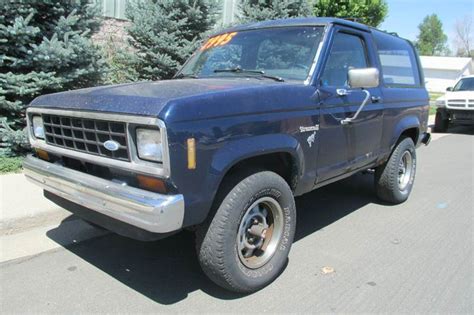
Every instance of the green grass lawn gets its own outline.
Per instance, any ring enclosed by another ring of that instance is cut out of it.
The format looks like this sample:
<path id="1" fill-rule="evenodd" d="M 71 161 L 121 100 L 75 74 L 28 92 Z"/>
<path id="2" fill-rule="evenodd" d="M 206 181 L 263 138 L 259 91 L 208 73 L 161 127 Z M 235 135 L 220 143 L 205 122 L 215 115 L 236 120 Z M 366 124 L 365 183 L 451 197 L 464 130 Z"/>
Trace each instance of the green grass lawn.
<path id="1" fill-rule="evenodd" d="M 23 157 L 0 157 L 0 174 L 15 173 L 20 173 L 22 169 L 22 165 Z"/>
<path id="2" fill-rule="evenodd" d="M 436 99 L 444 95 L 444 93 L 432 92 L 429 93 L 430 98 L 430 102 L 432 103 L 436 101 Z M 434 115 L 436 112 L 436 107 L 432 105 L 430 106 L 429 115 Z"/>
<path id="3" fill-rule="evenodd" d="M 430 92 L 429 94 L 430 98 L 430 101 L 434 101 L 438 98 L 444 95 L 445 93 L 434 92 Z"/>

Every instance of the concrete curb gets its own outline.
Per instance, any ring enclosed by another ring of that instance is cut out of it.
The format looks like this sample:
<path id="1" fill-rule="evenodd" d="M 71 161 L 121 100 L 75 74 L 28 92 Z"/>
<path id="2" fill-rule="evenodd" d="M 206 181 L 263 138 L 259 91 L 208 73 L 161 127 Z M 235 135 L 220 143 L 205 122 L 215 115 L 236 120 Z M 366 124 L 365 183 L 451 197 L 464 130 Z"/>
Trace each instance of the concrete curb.
<path id="1" fill-rule="evenodd" d="M 42 189 L 27 180 L 23 173 L 17 174 L 8 174 L 0 176 L 0 189 L 1 193 L 0 204 L 0 235 L 12 234 L 16 233 L 40 226 L 52 224 L 59 222 L 72 214 L 59 207 L 45 198 L 44 198 Z"/>
<path id="2" fill-rule="evenodd" d="M 109 233 L 108 231 L 96 228 L 79 219 L 73 219 L 51 225 L 39 226 L 22 232 L 9 235 L 4 235 L 0 236 L 0 246 L 2 249 L 0 252 L 0 263 L 22 258 L 33 256 L 48 251 L 80 243 L 80 242 L 105 235 Z"/>
<path id="3" fill-rule="evenodd" d="M 74 244 L 109 233 L 108 231 L 98 229 L 92 226 L 46 199 L 43 195 L 42 189 L 26 180 L 24 174 L 7 174 L 0 176 L 0 187 L 1 191 L 0 210 L 0 263 L 39 254 L 43 252 Z"/>

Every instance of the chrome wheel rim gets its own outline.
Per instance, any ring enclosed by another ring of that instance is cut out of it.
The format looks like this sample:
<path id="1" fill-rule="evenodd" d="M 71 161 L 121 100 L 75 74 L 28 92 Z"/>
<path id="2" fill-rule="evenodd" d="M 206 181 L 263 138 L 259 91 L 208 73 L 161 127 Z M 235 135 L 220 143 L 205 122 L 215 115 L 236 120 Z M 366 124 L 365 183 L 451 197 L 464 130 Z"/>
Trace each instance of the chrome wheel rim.
<path id="1" fill-rule="evenodd" d="M 398 176 L 398 185 L 400 190 L 404 190 L 408 185 L 410 181 L 413 171 L 413 158 L 410 152 L 411 151 L 405 151 L 402 156 L 399 163 Z"/>
<path id="2" fill-rule="evenodd" d="M 283 233 L 283 211 L 280 205 L 274 198 L 268 197 L 262 197 L 253 203 L 246 211 L 241 220 L 237 236 L 237 249 L 240 261 L 247 267 L 252 269 L 259 268 L 269 261 L 276 251 L 279 242 Z"/>

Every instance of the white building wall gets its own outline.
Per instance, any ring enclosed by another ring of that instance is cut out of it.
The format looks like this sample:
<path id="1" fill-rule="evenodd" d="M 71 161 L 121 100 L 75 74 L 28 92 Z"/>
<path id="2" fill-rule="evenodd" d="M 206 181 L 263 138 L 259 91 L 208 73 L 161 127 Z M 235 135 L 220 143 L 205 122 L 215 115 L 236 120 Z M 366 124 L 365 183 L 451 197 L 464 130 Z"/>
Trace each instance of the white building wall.
<path id="1" fill-rule="evenodd" d="M 426 86 L 429 91 L 436 92 L 445 92 L 447 87 L 452 87 L 461 75 L 459 71 L 453 70 L 446 70 L 428 69 L 424 69 L 425 81 Z"/>
<path id="2" fill-rule="evenodd" d="M 223 0 L 222 21 L 223 25 L 228 25 L 233 23 L 236 21 L 236 17 L 238 9 L 238 0 Z"/>
<path id="3" fill-rule="evenodd" d="M 420 56 L 425 78 L 426 89 L 431 92 L 445 92 L 446 88 L 454 86 L 457 80 L 463 76 L 473 74 L 473 62 L 471 58 L 451 57 L 423 56 Z"/>

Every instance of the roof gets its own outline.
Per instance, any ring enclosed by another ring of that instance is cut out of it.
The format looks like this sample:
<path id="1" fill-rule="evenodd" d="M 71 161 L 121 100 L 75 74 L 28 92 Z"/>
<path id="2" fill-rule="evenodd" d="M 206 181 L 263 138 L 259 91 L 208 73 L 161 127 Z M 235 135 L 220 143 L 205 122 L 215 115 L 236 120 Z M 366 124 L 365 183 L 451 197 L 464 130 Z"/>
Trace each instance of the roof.
<path id="1" fill-rule="evenodd" d="M 332 24 L 337 24 L 346 26 L 354 28 L 365 31 L 370 31 L 369 27 L 363 24 L 343 19 L 335 18 L 328 18 L 309 17 L 305 18 L 295 18 L 281 19 L 258 22 L 235 26 L 218 32 L 214 35 L 231 32 L 257 29 L 266 28 L 278 27 L 293 26 L 316 26 Z"/>
<path id="2" fill-rule="evenodd" d="M 449 70 L 455 70 L 459 71 L 463 70 L 470 65 L 472 68 L 472 58 L 466 57 L 452 57 L 430 56 L 420 56 L 421 63 L 423 68 L 426 69 Z"/>

